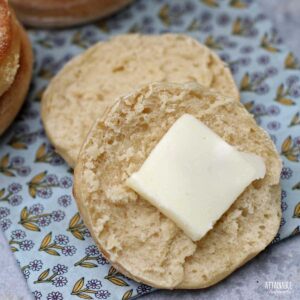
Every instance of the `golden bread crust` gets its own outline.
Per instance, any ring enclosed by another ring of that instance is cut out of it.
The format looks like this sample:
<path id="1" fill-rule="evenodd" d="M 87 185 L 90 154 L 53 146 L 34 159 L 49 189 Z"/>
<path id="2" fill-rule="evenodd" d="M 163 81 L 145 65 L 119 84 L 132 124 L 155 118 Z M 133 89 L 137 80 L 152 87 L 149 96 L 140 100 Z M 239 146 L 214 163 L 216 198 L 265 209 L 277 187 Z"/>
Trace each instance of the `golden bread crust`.
<path id="1" fill-rule="evenodd" d="M 22 27 L 19 24 L 19 33 L 21 37 L 20 66 L 13 82 L 9 89 L 0 97 L 0 135 L 4 132 L 14 119 L 21 107 L 25 99 L 29 86 L 31 79 L 32 71 L 33 57 L 31 45 L 28 37 L 26 33 Z"/>
<path id="2" fill-rule="evenodd" d="M 133 0 L 62 0 L 64 1 L 58 0 L 11 0 L 11 3 L 15 9 L 20 20 L 26 24 L 29 25 L 41 27 L 62 27 L 89 22 L 113 13 L 131 2 Z"/>
<path id="3" fill-rule="evenodd" d="M 6 0 L 0 0 L 0 97 L 8 89 L 14 80 L 19 66 L 20 51 L 21 43 L 21 38 L 18 26 L 19 26 L 17 21 L 13 13 L 10 9 L 8 5 Z"/>

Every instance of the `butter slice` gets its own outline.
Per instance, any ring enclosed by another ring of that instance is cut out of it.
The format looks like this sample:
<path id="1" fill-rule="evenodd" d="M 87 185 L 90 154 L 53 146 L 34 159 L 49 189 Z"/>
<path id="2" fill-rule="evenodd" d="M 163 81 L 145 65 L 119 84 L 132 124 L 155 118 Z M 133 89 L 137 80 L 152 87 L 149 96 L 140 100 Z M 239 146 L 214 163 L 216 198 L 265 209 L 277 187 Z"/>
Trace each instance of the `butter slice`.
<path id="1" fill-rule="evenodd" d="M 263 159 L 255 154 L 244 153 L 240 152 L 226 142 L 207 126 L 191 115 L 185 114 L 176 121 L 154 148 L 139 170 L 131 175 L 126 181 L 127 185 L 159 209 L 165 215 L 175 222 L 193 241 L 199 240 L 212 228 L 214 224 L 228 209 L 251 182 L 264 177 L 266 171 Z"/>

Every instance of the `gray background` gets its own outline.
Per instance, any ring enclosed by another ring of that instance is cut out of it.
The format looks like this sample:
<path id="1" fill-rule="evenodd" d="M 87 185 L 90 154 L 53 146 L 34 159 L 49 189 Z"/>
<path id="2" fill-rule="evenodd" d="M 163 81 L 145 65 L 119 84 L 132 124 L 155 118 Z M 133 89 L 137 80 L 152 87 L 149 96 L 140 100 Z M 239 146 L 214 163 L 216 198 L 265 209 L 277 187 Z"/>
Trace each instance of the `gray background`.
<path id="1" fill-rule="evenodd" d="M 270 246 L 262 253 L 246 265 L 223 281 L 215 286 L 204 290 L 188 291 L 157 291 L 149 295 L 144 296 L 142 299 L 147 300 L 154 300 L 183 299 L 188 300 L 203 299 L 241 300 L 264 299 L 289 299 L 293 300 L 300 299 L 300 235 L 286 240 L 278 244 Z M 258 0 L 261 4 L 264 11 L 273 21 L 290 49 L 300 58 L 300 0 Z M 28 290 L 26 283 L 4 238 L 0 230 L 0 300 L 11 300 L 32 299 Z M 276 290 L 269 290 L 265 288 L 265 282 L 272 281 L 290 281 L 292 288 L 288 293 L 273 292 Z"/>

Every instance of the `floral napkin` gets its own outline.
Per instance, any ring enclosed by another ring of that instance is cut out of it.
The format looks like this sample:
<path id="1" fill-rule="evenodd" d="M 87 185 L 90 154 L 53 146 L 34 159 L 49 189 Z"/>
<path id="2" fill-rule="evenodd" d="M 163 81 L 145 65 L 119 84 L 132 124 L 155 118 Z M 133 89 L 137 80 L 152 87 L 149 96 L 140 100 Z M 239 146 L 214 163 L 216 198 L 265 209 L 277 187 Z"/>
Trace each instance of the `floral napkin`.
<path id="1" fill-rule="evenodd" d="M 35 53 L 35 64 L 32 85 L 26 104 L 11 128 L 0 140 L 0 224 L 14 253 L 22 271 L 36 299 L 58 300 L 67 299 L 130 299 L 151 291 L 150 287 L 132 281 L 115 270 L 99 252 L 81 218 L 72 195 L 72 171 L 54 151 L 45 135 L 39 114 L 41 94 L 54 74 L 72 57 L 98 41 L 107 39 L 113 35 L 129 32 L 140 32 L 146 34 L 170 32 L 181 32 L 191 35 L 218 53 L 231 69 L 241 92 L 242 100 L 246 107 L 255 117 L 258 123 L 269 132 L 281 155 L 284 165 L 281 176 L 282 182 L 282 206 L 283 216 L 279 232 L 274 241 L 278 241 L 299 232 L 300 218 L 300 112 L 299 108 L 300 88 L 299 74 L 300 64 L 293 54 L 286 49 L 276 31 L 254 1 L 244 0 L 139 0 L 115 16 L 92 25 L 57 31 L 29 30 Z"/>

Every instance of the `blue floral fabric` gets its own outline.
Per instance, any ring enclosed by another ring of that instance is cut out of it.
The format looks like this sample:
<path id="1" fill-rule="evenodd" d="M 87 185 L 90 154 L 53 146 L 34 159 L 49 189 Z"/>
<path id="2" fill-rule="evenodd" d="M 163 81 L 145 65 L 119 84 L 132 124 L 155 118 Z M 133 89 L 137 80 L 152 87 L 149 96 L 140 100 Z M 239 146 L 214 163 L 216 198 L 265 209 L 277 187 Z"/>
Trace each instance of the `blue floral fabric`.
<path id="1" fill-rule="evenodd" d="M 283 216 L 279 232 L 274 241 L 278 241 L 299 232 L 300 219 L 300 108 L 300 63 L 295 57 L 282 43 L 281 38 L 254 1 L 245 0 L 138 0 L 121 12 L 106 20 L 79 28 L 56 31 L 36 30 L 29 30 L 35 53 L 34 74 L 31 89 L 26 104 L 11 128 L 0 140 L 0 225 L 6 236 L 30 288 L 36 299 L 58 300 L 67 299 L 129 299 L 151 291 L 150 287 L 132 281 L 115 270 L 99 252 L 81 218 L 72 195 L 72 171 L 54 151 L 45 135 L 39 114 L 41 94 L 54 74 L 71 58 L 99 40 L 105 40 L 113 35 L 130 32 L 140 32 L 146 34 L 170 32 L 179 32 L 191 35 L 218 53 L 231 69 L 241 93 L 242 101 L 247 109 L 254 115 L 258 123 L 269 132 L 282 158 L 284 166 L 281 174 L 282 188 L 282 206 Z"/>

